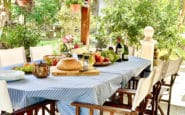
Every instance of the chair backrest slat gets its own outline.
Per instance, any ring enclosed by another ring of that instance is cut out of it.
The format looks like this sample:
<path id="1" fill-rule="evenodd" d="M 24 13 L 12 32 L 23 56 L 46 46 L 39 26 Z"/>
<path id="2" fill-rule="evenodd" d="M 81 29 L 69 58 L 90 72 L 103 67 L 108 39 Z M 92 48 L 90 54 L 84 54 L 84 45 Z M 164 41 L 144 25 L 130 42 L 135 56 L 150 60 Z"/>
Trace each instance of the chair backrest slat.
<path id="1" fill-rule="evenodd" d="M 159 65 L 154 68 L 156 72 L 155 71 L 155 76 L 153 78 L 153 84 L 152 85 L 156 84 L 158 81 L 161 81 L 163 72 L 165 68 L 166 62 L 164 61 L 162 61 Z"/>
<path id="2" fill-rule="evenodd" d="M 181 64 L 183 60 L 183 58 L 180 58 L 176 60 L 169 60 L 166 65 L 166 68 L 163 73 L 163 78 L 165 78 L 175 74 L 177 74 L 177 73 L 179 70 Z"/>
<path id="3" fill-rule="evenodd" d="M 17 47 L 19 48 L 5 49 L 0 49 L 0 67 L 10 66 L 13 65 L 26 63 L 26 60 L 25 51 L 24 47 Z"/>
<path id="4" fill-rule="evenodd" d="M 0 111 L 5 111 L 11 113 L 13 112 L 13 110 L 12 106 L 8 92 L 7 85 L 5 80 L 0 80 Z"/>
<path id="5" fill-rule="evenodd" d="M 141 78 L 139 81 L 138 86 L 136 92 L 136 94 L 134 98 L 132 106 L 132 110 L 135 111 L 136 107 L 140 105 L 139 104 L 143 101 L 142 100 L 148 95 L 152 88 L 152 83 L 154 82 L 152 82 L 154 75 L 155 77 L 155 69 L 154 72 L 153 70 L 147 78 Z"/>
<path id="6" fill-rule="evenodd" d="M 48 55 L 52 55 L 53 53 L 53 47 L 50 45 L 45 45 L 47 46 L 42 46 L 30 47 L 30 53 L 31 61 L 33 61 L 42 60 L 43 58 L 43 56 Z"/>

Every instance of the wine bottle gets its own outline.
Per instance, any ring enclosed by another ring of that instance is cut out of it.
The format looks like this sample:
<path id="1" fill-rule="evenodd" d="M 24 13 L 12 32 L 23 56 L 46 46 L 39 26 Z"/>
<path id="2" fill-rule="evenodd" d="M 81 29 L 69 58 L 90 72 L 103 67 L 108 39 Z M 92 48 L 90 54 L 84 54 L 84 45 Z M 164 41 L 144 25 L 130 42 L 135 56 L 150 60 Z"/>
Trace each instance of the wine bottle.
<path id="1" fill-rule="evenodd" d="M 123 61 L 128 61 L 128 53 L 129 55 L 128 47 L 125 43 L 124 46 L 124 52 L 122 58 Z"/>
<path id="2" fill-rule="evenodd" d="M 123 49 L 123 48 L 121 44 L 121 38 L 119 36 L 117 39 L 116 52 L 115 53 L 120 56 L 118 60 L 117 61 L 117 62 L 121 62 L 122 61 L 122 57 L 123 51 L 122 53 Z"/>

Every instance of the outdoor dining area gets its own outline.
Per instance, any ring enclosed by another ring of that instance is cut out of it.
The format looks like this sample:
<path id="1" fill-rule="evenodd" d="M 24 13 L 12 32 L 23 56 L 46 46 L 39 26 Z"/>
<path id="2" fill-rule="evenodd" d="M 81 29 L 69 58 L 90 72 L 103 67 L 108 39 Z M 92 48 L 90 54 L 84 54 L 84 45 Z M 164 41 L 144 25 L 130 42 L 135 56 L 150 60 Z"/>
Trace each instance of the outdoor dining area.
<path id="1" fill-rule="evenodd" d="M 48 54 L 51 55 L 47 49 L 50 46 L 43 46 L 38 48 L 43 50 L 41 50 L 30 48 L 32 56 L 31 59 L 34 64 L 32 73 L 25 73 L 19 70 L 12 70 L 12 68 L 22 66 L 26 63 L 24 49 L 23 47 L 10 49 L 1 50 L 0 54 L 1 58 L 1 71 L 0 75 L 1 79 L 1 98 L 0 109 L 5 112 L 18 115 L 26 113 L 29 114 L 37 114 L 41 108 L 43 114 L 47 111 L 51 114 L 55 114 L 56 111 L 63 115 L 67 115 L 80 114 L 85 115 L 102 114 L 102 110 L 109 111 L 111 115 L 112 113 L 129 114 L 155 114 L 159 111 L 163 112 L 158 104 L 162 95 L 163 84 L 164 85 L 170 88 L 169 91 L 171 95 L 171 89 L 178 73 L 179 68 L 182 62 L 182 57 L 176 60 L 162 61 L 156 66 L 151 67 L 151 60 L 142 57 L 133 56 L 129 55 L 128 61 L 115 62 L 111 64 L 102 63 L 102 65 L 98 65 L 94 67 L 89 65 L 88 69 L 86 71 L 82 71 L 85 65 L 83 64 L 80 72 L 78 69 L 78 63 L 74 61 L 80 62 L 79 58 L 65 57 L 60 57 L 62 62 L 58 62 L 56 66 L 50 66 L 49 65 L 50 70 L 43 70 L 48 66 L 44 64 L 43 57 Z M 38 57 L 37 61 L 34 60 L 34 50 Z M 170 96 L 167 102 L 170 110 Z M 96 110 L 100 110 L 100 113 L 92 110 Z M 170 80 L 168 85 L 166 80 Z M 39 57 L 43 52 L 43 56 Z M 89 108 L 87 109 L 81 109 L 83 108 Z M 43 62 L 41 65 L 40 61 Z M 154 52 L 154 50 L 150 52 Z"/>
<path id="2" fill-rule="evenodd" d="M 65 33 L 65 35 L 57 41 L 57 45 L 50 44 L 34 45 L 25 40 L 20 40 L 20 42 L 25 41 L 26 45 L 11 47 L 5 41 L 9 35 L 13 31 L 6 31 L 9 29 L 23 28 L 6 21 L 9 19 L 2 17 L 6 15 L 1 15 L 0 19 L 1 23 L 2 31 L 0 38 L 0 43 L 6 47 L 0 48 L 0 115 L 171 115 L 172 97 L 173 87 L 176 79 L 179 75 L 180 66 L 183 64 L 184 56 L 179 53 L 175 47 L 175 45 L 181 45 L 179 41 L 175 43 L 170 38 L 170 36 L 176 37 L 172 34 L 168 34 L 169 40 L 154 39 L 160 34 L 158 28 L 152 23 L 147 24 L 141 28 L 138 32 L 142 31 L 142 35 L 136 44 L 134 37 L 128 31 L 126 32 L 117 26 L 120 31 L 116 30 L 116 26 L 107 26 L 107 31 L 114 35 L 105 39 L 98 33 L 97 41 L 93 42 L 93 38 L 91 34 L 90 22 L 91 20 L 91 5 L 97 2 L 100 7 L 102 2 L 95 0 L 95 2 L 91 2 L 91 0 L 82 0 L 81 10 L 73 12 L 73 15 L 81 14 L 80 31 L 75 28 L 76 32 L 81 34 L 79 38 L 80 42 L 73 44 L 77 37 L 71 34 L 67 34 L 61 29 L 60 31 Z M 32 5 L 36 5 L 40 4 L 32 0 L 30 3 L 26 0 L 24 2 L 26 5 L 21 4 L 21 0 L 15 0 L 15 4 L 28 13 L 34 9 Z M 18 23 L 23 22 L 21 25 L 33 27 L 32 22 L 28 20 L 26 21 L 27 15 L 23 13 L 19 18 L 23 17 Z M 166 103 L 166 109 L 162 108 L 160 103 Z M 57 0 L 57 4 L 64 5 L 62 0 Z M 49 26 L 49 21 L 46 22 L 43 27 Z M 3 7 L 3 9 L 0 13 L 7 11 L 7 9 Z M 163 47 L 166 46 L 166 48 L 162 50 L 158 47 Z M 26 31 L 24 38 L 30 31 Z M 167 99 L 162 98 L 167 94 Z M 5 0 L 0 2 L 6 4 Z M 123 0 L 120 0 L 125 3 L 129 3 Z M 183 10 L 185 16 L 185 7 Z M 73 2 L 69 0 L 67 3 Z M 103 47 L 105 43 L 107 47 Z M 118 1 L 116 0 L 115 3 L 119 3 Z M 183 5 L 185 6 L 185 1 Z M 117 7 L 121 8 L 119 5 Z M 117 12 L 118 17 L 119 12 Z M 16 37 L 15 35 L 12 39 Z"/>

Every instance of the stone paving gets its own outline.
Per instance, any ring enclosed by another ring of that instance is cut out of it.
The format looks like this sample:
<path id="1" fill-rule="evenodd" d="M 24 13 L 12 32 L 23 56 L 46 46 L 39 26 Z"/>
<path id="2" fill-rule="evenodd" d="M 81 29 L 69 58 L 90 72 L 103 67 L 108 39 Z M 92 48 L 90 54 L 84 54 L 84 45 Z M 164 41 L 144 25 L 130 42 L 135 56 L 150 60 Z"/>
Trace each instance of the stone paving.
<path id="1" fill-rule="evenodd" d="M 172 90 L 172 103 L 170 104 L 180 106 L 182 107 L 185 107 L 185 72 L 180 72 L 180 76 L 177 76 L 175 83 Z"/>

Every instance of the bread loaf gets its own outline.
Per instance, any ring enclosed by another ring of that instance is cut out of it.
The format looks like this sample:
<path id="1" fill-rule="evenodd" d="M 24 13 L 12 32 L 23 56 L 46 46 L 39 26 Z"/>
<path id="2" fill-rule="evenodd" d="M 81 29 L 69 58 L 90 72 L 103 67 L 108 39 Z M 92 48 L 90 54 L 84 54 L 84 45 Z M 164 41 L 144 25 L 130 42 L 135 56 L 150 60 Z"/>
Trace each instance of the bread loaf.
<path id="1" fill-rule="evenodd" d="M 81 63 L 76 59 L 74 58 L 64 58 L 60 60 L 57 64 L 57 69 L 65 71 L 73 71 L 80 70 L 82 67 Z"/>

